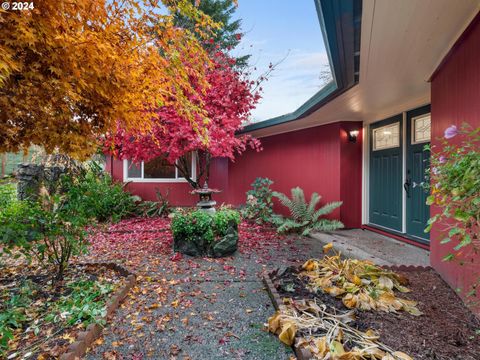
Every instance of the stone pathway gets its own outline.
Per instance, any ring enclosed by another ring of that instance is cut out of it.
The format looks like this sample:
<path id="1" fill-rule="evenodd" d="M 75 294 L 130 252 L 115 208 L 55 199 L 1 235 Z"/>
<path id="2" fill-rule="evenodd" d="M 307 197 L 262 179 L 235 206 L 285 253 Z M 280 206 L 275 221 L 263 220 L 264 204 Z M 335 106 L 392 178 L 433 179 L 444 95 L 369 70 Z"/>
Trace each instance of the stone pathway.
<path id="1" fill-rule="evenodd" d="M 174 257 L 169 244 L 171 236 L 168 231 L 144 233 L 140 231 L 130 234 L 124 234 L 122 240 L 105 242 L 115 234 L 105 232 L 93 246 L 89 259 L 118 261 L 138 275 L 138 285 L 128 297 L 104 331 L 104 335 L 87 355 L 87 359 L 267 359 L 289 359 L 293 352 L 274 336 L 263 329 L 263 325 L 275 311 L 261 281 L 261 273 L 267 269 L 303 263 L 309 257 L 321 255 L 322 251 L 313 238 L 281 237 L 273 232 L 250 226 L 243 226 L 238 252 L 232 257 L 218 259 Z M 151 241 L 164 242 L 168 246 L 160 247 L 160 251 L 139 247 L 137 241 Z M 132 251 L 128 251 L 125 241 L 132 241 Z"/>

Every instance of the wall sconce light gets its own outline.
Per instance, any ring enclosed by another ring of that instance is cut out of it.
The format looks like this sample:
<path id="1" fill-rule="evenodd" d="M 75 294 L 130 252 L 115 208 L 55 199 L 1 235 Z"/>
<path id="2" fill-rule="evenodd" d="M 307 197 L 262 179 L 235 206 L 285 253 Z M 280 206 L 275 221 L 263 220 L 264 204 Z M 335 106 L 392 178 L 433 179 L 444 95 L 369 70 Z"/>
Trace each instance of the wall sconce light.
<path id="1" fill-rule="evenodd" d="M 348 132 L 348 140 L 353 143 L 356 143 L 359 132 L 359 130 L 353 130 Z"/>

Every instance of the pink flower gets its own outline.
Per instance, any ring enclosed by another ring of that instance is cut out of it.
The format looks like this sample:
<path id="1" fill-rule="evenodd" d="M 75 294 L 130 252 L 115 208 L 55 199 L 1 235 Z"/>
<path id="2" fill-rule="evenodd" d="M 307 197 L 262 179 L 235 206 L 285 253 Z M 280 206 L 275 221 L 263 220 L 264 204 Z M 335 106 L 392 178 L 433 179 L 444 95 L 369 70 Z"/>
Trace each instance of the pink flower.
<path id="1" fill-rule="evenodd" d="M 444 133 L 444 135 L 445 139 L 450 139 L 458 135 L 458 130 L 456 126 L 454 125 L 452 125 L 446 129 Z"/>
<path id="2" fill-rule="evenodd" d="M 439 163 L 443 163 L 442 164 L 446 162 L 447 158 L 443 155 L 442 154 L 439 158 Z"/>

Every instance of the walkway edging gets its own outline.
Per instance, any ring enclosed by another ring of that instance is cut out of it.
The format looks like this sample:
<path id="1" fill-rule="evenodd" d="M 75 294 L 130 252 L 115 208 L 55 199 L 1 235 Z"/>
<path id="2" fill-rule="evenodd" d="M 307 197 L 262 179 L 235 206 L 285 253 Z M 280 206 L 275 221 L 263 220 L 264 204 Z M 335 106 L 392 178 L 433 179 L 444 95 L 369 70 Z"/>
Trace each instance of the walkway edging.
<path id="1" fill-rule="evenodd" d="M 122 266 L 115 263 L 83 263 L 80 265 L 102 266 L 118 272 L 122 276 L 126 277 L 127 281 L 125 285 L 117 290 L 112 297 L 108 300 L 106 305 L 107 313 L 104 319 L 106 321 L 110 318 L 131 289 L 136 283 L 136 275 L 127 270 Z M 85 331 L 80 332 L 77 336 L 76 341 L 74 342 L 68 347 L 67 352 L 60 356 L 60 360 L 76 360 L 81 358 L 86 354 L 87 350 L 97 338 L 99 338 L 104 328 L 98 324 L 89 324 Z"/>
<path id="2" fill-rule="evenodd" d="M 270 273 L 266 273 L 263 277 L 263 281 L 266 287 L 268 293 L 276 310 L 281 312 L 286 309 L 286 306 L 284 305 L 282 300 L 271 280 Z M 308 360 L 313 358 L 311 353 L 308 349 L 301 347 L 303 348 L 297 347 L 293 343 L 292 348 L 296 356 L 297 360 Z"/>

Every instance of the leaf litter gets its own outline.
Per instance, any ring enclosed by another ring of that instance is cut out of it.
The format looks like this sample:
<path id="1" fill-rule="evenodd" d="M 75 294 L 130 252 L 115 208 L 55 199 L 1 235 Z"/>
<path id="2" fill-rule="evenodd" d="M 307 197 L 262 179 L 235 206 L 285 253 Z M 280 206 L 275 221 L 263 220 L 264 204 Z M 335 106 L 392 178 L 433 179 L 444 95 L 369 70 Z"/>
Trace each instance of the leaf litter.
<path id="1" fill-rule="evenodd" d="M 307 287 L 314 292 L 321 291 L 334 297 L 341 298 L 344 305 L 349 309 L 356 308 L 367 311 L 372 310 L 388 312 L 406 311 L 415 316 L 419 316 L 423 314 L 417 307 L 417 302 L 396 296 L 396 292 L 405 293 L 410 291 L 407 287 L 408 279 L 399 274 L 382 268 L 367 260 L 349 259 L 342 259 L 340 253 L 330 256 L 326 255 L 321 259 L 311 259 L 305 262 L 302 267 L 303 271 L 298 276 L 307 279 Z"/>
<path id="2" fill-rule="evenodd" d="M 324 304 L 318 304 L 316 300 L 298 300 L 284 299 L 285 310 L 276 312 L 273 316 L 268 319 L 268 331 L 277 334 L 280 340 L 287 345 L 294 345 L 298 348 L 307 348 L 315 359 L 362 360 L 413 360 L 408 355 L 392 349 L 379 341 L 379 336 L 375 331 L 370 329 L 365 332 L 360 331 L 349 324 L 355 321 L 355 315 L 353 311 L 339 311 Z"/>
<path id="3" fill-rule="evenodd" d="M 282 311 L 277 311 L 268 321 L 268 330 L 277 335 L 284 344 L 308 349 L 315 359 L 364 360 L 412 360 L 409 355 L 395 350 L 380 342 L 378 333 L 372 328 L 364 332 L 354 327 L 355 311 L 340 311 L 333 307 L 313 300 L 284 298 L 285 306 Z M 361 311 L 379 311 L 395 313 L 402 310 L 416 316 L 422 315 L 415 301 L 397 297 L 396 292 L 405 293 L 411 291 L 406 287 L 409 279 L 392 271 L 384 269 L 367 260 L 349 259 L 342 259 L 340 252 L 333 255 L 326 255 L 320 259 L 309 259 L 301 267 L 298 278 L 306 281 L 306 287 L 315 294 L 319 291 L 341 300 L 344 306 L 349 309 L 357 309 Z M 330 243 L 323 247 L 324 254 L 330 252 L 334 245 Z"/>
<path id="4" fill-rule="evenodd" d="M 243 353 L 248 354 L 255 345 L 246 343 L 251 321 L 257 321 L 259 335 L 270 337 L 260 331 L 264 315 L 251 301 L 258 301 L 252 293 L 252 282 L 258 283 L 258 292 L 263 290 L 257 275 L 273 262 L 291 264 L 290 255 L 297 264 L 301 263 L 294 254 L 298 254 L 299 250 L 295 243 L 297 238 L 280 236 L 271 228 L 243 222 L 239 225 L 239 249 L 233 257 L 213 259 L 207 258 L 192 258 L 173 253 L 169 218 L 145 219 L 139 218 L 125 220 L 98 230 L 90 238 L 90 254 L 83 259 L 102 261 L 118 261 L 137 274 L 137 285 L 130 293 L 121 307 L 119 315 L 112 324 L 105 329 L 106 342 L 91 350 L 89 358 L 112 357 L 112 351 L 119 358 L 130 358 L 134 352 L 140 352 L 147 358 L 186 358 L 193 355 L 199 356 L 195 349 L 206 349 L 213 342 L 220 348 L 217 354 L 240 359 Z M 276 342 L 272 336 L 272 349 L 260 358 L 277 359 L 283 358 Z M 222 311 L 215 311 L 226 305 L 231 307 L 232 314 L 239 313 L 228 320 L 223 319 Z M 172 344 L 183 350 L 177 354 L 169 352 Z M 288 254 L 277 258 L 277 253 Z M 262 295 L 267 305 L 269 298 Z M 239 303 L 246 304 L 236 310 Z M 163 344 L 159 349 L 158 340 Z M 114 341 L 118 347 L 111 346 Z"/>

